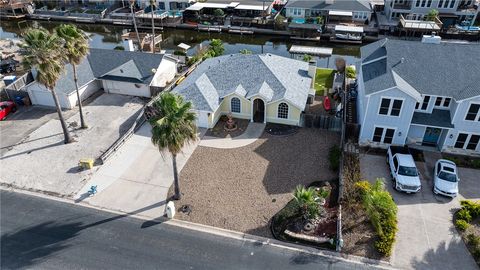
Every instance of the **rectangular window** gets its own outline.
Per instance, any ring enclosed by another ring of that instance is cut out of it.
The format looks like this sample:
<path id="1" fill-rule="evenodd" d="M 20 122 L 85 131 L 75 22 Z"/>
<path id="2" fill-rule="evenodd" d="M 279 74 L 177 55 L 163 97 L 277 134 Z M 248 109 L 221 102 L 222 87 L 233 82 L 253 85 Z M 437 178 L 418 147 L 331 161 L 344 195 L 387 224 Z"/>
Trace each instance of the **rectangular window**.
<path id="1" fill-rule="evenodd" d="M 430 98 L 430 96 L 424 96 L 423 102 L 422 105 L 421 110 L 427 110 Z"/>
<path id="2" fill-rule="evenodd" d="M 433 0 L 428 0 L 427 5 L 427 7 L 431 7 L 432 1 Z"/>
<path id="3" fill-rule="evenodd" d="M 463 149 L 467 138 L 469 134 L 459 133 L 457 137 L 457 138 L 456 142 L 454 146 L 455 148 L 459 148 Z"/>
<path id="4" fill-rule="evenodd" d="M 451 0 L 450 8 L 453 8 L 455 4 L 455 1 L 457 0 Z"/>
<path id="5" fill-rule="evenodd" d="M 386 130 L 383 142 L 387 144 L 391 144 L 393 140 L 394 133 L 394 129 L 386 129 Z"/>
<path id="6" fill-rule="evenodd" d="M 374 142 L 381 142 L 382 137 L 383 133 L 383 128 L 376 127 L 374 132 L 373 139 Z"/>
<path id="7" fill-rule="evenodd" d="M 480 140 L 480 135 L 471 135 L 470 139 L 467 145 L 466 149 L 470 150 L 474 150 L 476 149 L 478 144 Z"/>
<path id="8" fill-rule="evenodd" d="M 443 0 L 439 0 L 438 5 L 438 6 L 436 7 L 441 8 L 443 4 Z"/>
<path id="9" fill-rule="evenodd" d="M 381 102 L 380 111 L 379 109 L 379 114 L 386 115 L 388 115 L 390 104 L 391 100 L 386 98 L 382 98 Z"/>
<path id="10" fill-rule="evenodd" d="M 448 108 L 450 104 L 451 100 L 451 98 L 445 98 L 445 100 L 443 106 L 443 107 L 447 107 Z"/>
<path id="11" fill-rule="evenodd" d="M 439 97 L 437 97 L 435 102 L 435 106 L 441 106 L 441 105 L 443 98 Z"/>
<path id="12" fill-rule="evenodd" d="M 477 115 L 480 109 L 480 104 L 471 104 L 466 116 L 465 120 L 474 121 L 477 119 Z"/>
<path id="13" fill-rule="evenodd" d="M 400 114 L 401 109 L 403 101 L 401 100 L 394 100 L 393 105 L 391 111 L 391 115 L 394 116 L 399 116 Z"/>
<path id="14" fill-rule="evenodd" d="M 415 107 L 416 111 L 419 107 L 420 103 L 418 102 L 417 102 Z"/>
<path id="15" fill-rule="evenodd" d="M 422 0 L 417 0 L 416 3 L 416 7 L 419 7 L 420 5 L 420 1 Z"/>
<path id="16" fill-rule="evenodd" d="M 447 8 L 450 1 L 451 0 L 445 0 L 445 2 L 443 8 Z"/>

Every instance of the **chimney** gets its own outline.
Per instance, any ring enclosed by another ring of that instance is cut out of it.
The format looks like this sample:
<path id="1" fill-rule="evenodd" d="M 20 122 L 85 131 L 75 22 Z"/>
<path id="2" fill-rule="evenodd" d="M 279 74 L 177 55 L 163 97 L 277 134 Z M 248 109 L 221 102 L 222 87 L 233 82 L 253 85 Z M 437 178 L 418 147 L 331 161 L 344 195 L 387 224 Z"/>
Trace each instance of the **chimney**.
<path id="1" fill-rule="evenodd" d="M 311 60 L 310 62 L 309 60 L 308 75 L 312 78 L 316 77 L 315 76 L 317 67 L 316 62 L 315 60 Z"/>
<path id="2" fill-rule="evenodd" d="M 433 44 L 440 44 L 441 42 L 441 38 L 440 36 L 436 36 L 435 32 L 431 32 L 433 33 L 430 35 L 423 35 L 422 39 L 422 43 Z"/>

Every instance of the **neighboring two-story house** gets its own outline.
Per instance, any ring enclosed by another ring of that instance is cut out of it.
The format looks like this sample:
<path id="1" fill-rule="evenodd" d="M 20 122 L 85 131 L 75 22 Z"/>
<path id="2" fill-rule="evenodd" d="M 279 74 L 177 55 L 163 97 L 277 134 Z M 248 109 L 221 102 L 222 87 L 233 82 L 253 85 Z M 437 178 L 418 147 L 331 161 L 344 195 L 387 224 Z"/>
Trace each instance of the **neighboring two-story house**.
<path id="1" fill-rule="evenodd" d="M 359 144 L 364 146 L 383 147 L 390 145 L 431 146 L 443 152 L 474 155 L 480 155 L 480 60 L 480 45 L 438 42 L 438 37 L 429 37 L 422 42 L 383 39 L 361 48 L 361 61 L 357 62 L 358 99 L 357 97 L 358 122 L 361 126 L 359 137 Z"/>
<path id="2" fill-rule="evenodd" d="M 345 16 L 350 20 L 364 23 L 366 21 L 371 19 L 372 9 L 368 0 L 351 0 L 347 1 L 343 0 L 320 0 L 316 1 L 312 0 L 289 0 L 285 7 L 285 13 L 286 17 L 297 18 L 301 18 L 305 19 L 309 17 L 315 17 L 322 16 L 326 17 L 328 22 L 329 16 Z"/>
<path id="3" fill-rule="evenodd" d="M 392 21 L 398 20 L 402 14 L 404 18 L 415 20 L 423 20 L 430 10 L 434 9 L 439 11 L 439 16 L 445 28 L 456 23 L 460 23 L 464 21 L 469 21 L 474 22 L 479 12 L 475 2 L 477 0 L 385 0 L 384 10 L 387 20 Z"/>

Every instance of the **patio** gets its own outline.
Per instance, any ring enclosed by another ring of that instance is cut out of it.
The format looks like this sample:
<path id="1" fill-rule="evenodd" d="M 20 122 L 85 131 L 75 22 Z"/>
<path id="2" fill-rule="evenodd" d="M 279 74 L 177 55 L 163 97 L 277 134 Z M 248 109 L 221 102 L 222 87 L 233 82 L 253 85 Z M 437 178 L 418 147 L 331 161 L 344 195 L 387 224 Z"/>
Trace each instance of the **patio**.
<path id="1" fill-rule="evenodd" d="M 197 148 L 181 172 L 180 177 L 180 186 L 183 196 L 181 200 L 175 202 L 177 210 L 184 205 L 191 205 L 191 213 L 178 212 L 175 218 L 256 235 L 272 237 L 269 225 L 270 219 L 292 199 L 294 187 L 300 184 L 307 185 L 314 181 L 322 181 L 336 179 L 336 173 L 329 170 L 328 149 L 334 144 L 340 143 L 338 133 L 317 129 L 308 129 L 302 128 L 295 134 L 288 136 L 274 136 L 264 132 L 262 136 L 253 143 L 243 147 L 231 149 L 219 149 L 201 146 Z"/>

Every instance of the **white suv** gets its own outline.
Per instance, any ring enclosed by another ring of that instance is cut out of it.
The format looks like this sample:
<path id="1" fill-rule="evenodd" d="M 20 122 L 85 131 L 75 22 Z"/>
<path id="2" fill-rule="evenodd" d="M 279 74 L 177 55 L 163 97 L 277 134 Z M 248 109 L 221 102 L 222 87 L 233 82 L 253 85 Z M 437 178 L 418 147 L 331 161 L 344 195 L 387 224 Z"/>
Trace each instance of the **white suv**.
<path id="1" fill-rule="evenodd" d="M 443 159 L 439 159 L 436 163 L 434 170 L 434 186 L 433 191 L 435 194 L 439 194 L 450 197 L 456 197 L 458 193 L 458 183 L 460 180 L 458 177 L 456 165 L 454 162 Z"/>

